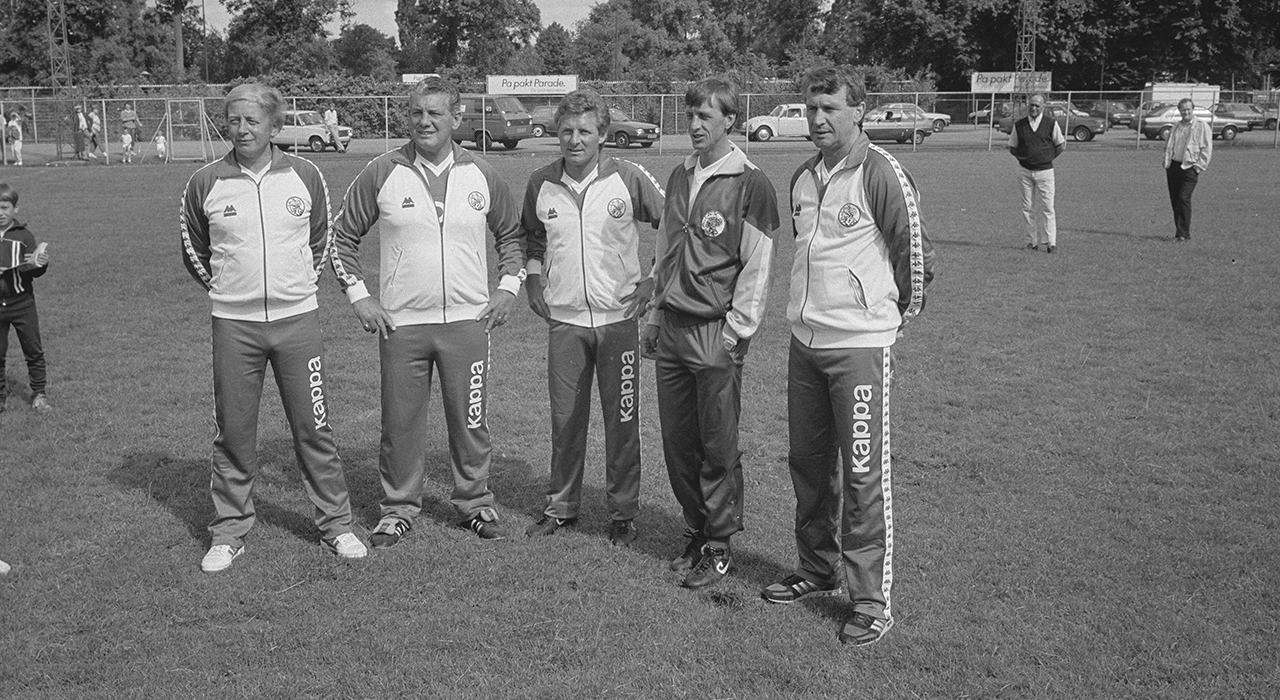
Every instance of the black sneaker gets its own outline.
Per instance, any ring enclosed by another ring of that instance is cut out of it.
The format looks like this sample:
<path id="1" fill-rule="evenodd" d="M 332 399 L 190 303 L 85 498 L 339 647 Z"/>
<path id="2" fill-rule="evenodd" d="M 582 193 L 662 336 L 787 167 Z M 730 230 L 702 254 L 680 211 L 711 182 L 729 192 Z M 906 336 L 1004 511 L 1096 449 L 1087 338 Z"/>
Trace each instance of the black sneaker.
<path id="1" fill-rule="evenodd" d="M 855 613 L 844 625 L 838 636 L 840 643 L 849 643 L 859 646 L 869 645 L 879 640 L 893 625 L 892 618 L 884 619 L 874 618 L 864 613 Z"/>
<path id="2" fill-rule="evenodd" d="M 1057 245 L 1048 245 L 1046 248 L 1046 252 L 1049 253 L 1056 253 L 1057 249 Z"/>
<path id="3" fill-rule="evenodd" d="M 539 521 L 529 526 L 525 531 L 526 536 L 530 537 L 552 535 L 561 528 L 576 525 L 578 519 L 574 518 L 562 519 L 544 515 Z"/>
<path id="4" fill-rule="evenodd" d="M 386 549 L 398 544 L 401 540 L 411 529 L 411 524 L 407 521 L 394 517 L 387 516 L 382 519 L 370 536 L 370 543 L 374 549 Z"/>
<path id="5" fill-rule="evenodd" d="M 1025 249 L 1030 251 L 1034 251 L 1038 250 L 1038 245 L 1033 243 L 1028 243 L 1025 245 Z"/>
<path id="6" fill-rule="evenodd" d="M 473 532 L 482 539 L 491 540 L 500 540 L 505 538 L 506 534 L 497 522 L 498 518 L 496 511 L 491 508 L 483 508 L 475 514 L 465 523 L 465 527 Z"/>
<path id="7" fill-rule="evenodd" d="M 728 573 L 732 563 L 732 559 L 728 544 L 723 548 L 717 548 L 707 544 L 702 547 L 699 562 L 688 572 L 681 585 L 686 588 L 697 589 L 708 587 L 722 580 Z"/>
<path id="8" fill-rule="evenodd" d="M 797 575 L 790 575 L 781 581 L 773 584 L 762 590 L 760 597 L 770 603 L 789 604 L 810 597 L 820 597 L 840 595 L 843 591 L 843 587 L 840 583 L 830 584 L 819 584 Z"/>
<path id="9" fill-rule="evenodd" d="M 689 541 L 681 555 L 668 563 L 670 570 L 683 573 L 688 571 L 698 564 L 701 557 L 701 550 L 706 541 L 700 535 L 691 530 L 686 530 L 685 536 Z"/>
<path id="10" fill-rule="evenodd" d="M 632 520 L 613 520 L 610 529 L 609 537 L 611 545 L 616 547 L 627 546 L 634 542 L 637 537 L 637 530 Z"/>

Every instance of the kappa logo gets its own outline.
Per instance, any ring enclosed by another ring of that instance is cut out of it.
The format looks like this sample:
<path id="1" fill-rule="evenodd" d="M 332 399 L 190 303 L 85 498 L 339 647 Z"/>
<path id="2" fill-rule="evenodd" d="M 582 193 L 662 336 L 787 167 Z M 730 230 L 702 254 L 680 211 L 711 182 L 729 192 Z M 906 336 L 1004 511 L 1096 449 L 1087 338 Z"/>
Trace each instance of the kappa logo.
<path id="1" fill-rule="evenodd" d="M 291 196 L 286 200 L 285 205 L 286 210 L 291 214 L 298 217 L 304 216 L 306 212 L 305 202 L 299 197 L 295 196 Z"/>
<path id="2" fill-rule="evenodd" d="M 558 213 L 554 207 L 553 207 L 548 210 L 546 217 L 547 220 L 552 220 L 558 218 Z"/>
<path id="3" fill-rule="evenodd" d="M 726 223 L 725 216 L 716 210 L 712 210 L 705 213 L 701 221 L 701 227 L 705 235 L 712 238 L 716 237 L 723 233 L 725 229 Z"/>
<path id="4" fill-rule="evenodd" d="M 847 227 L 852 227 L 861 219 L 861 211 L 854 203 L 848 203 L 840 209 L 838 216 L 838 220 L 841 225 Z"/>
<path id="5" fill-rule="evenodd" d="M 621 359 L 623 363 L 620 374 L 620 422 L 624 423 L 632 421 L 635 415 L 636 399 L 635 393 L 636 387 L 636 356 L 634 351 L 623 351 Z"/>
<path id="6" fill-rule="evenodd" d="M 467 198 L 468 203 L 475 211 L 482 211 L 487 203 L 484 195 L 477 191 L 472 191 Z"/>
<path id="7" fill-rule="evenodd" d="M 402 203 L 402 208 L 413 208 L 416 206 L 412 198 L 406 195 Z"/>
<path id="8" fill-rule="evenodd" d="M 610 216 L 616 219 L 621 219 L 626 212 L 626 201 L 620 198 L 614 198 L 607 204 L 607 210 Z"/>
<path id="9" fill-rule="evenodd" d="M 874 396 L 872 385 L 857 385 L 854 390 L 854 396 L 855 402 L 852 413 L 853 422 L 852 429 L 852 446 L 850 458 L 852 462 L 851 471 L 855 473 L 866 473 L 870 471 L 871 442 L 872 434 L 870 421 L 872 417 L 870 403 Z"/>
<path id="10" fill-rule="evenodd" d="M 233 205 L 227 205 L 222 214 L 225 217 L 237 216 L 237 212 Z"/>
<path id="11" fill-rule="evenodd" d="M 321 358 L 316 356 L 308 361 L 307 366 L 309 373 L 310 397 L 313 405 L 314 427 L 317 431 L 327 426 L 327 411 L 324 394 Z"/>
<path id="12" fill-rule="evenodd" d="M 470 366 L 471 376 L 469 382 L 468 407 L 467 414 L 467 429 L 472 430 L 482 428 L 484 420 L 484 376 L 486 367 L 484 362 L 475 362 Z"/>

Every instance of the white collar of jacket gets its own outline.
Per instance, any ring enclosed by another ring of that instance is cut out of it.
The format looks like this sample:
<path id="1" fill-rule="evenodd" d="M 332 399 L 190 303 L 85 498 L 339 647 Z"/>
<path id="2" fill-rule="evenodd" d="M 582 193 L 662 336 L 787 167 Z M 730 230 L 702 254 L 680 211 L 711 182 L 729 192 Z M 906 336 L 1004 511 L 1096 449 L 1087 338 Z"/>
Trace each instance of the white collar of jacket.
<path id="1" fill-rule="evenodd" d="M 244 176 L 245 174 L 235 154 L 233 148 L 215 165 L 215 176 L 221 179 Z M 271 159 L 268 171 L 292 168 L 292 164 L 288 161 L 289 156 L 280 149 L 271 145 Z"/>
<path id="2" fill-rule="evenodd" d="M 718 169 L 716 174 L 740 174 L 746 171 L 749 162 L 744 152 L 735 144 L 730 143 L 732 149 L 723 165 Z M 684 163 L 684 168 L 688 171 L 692 171 L 697 167 L 698 163 L 699 154 L 695 152 L 686 157 Z"/>
<path id="3" fill-rule="evenodd" d="M 618 171 L 618 166 L 616 161 L 613 157 L 601 153 L 598 159 L 596 168 L 597 168 L 596 180 L 601 180 Z M 562 156 L 553 163 L 554 169 L 553 174 L 555 182 L 560 182 L 565 174 L 564 163 L 564 159 Z"/>
<path id="4" fill-rule="evenodd" d="M 832 177 L 841 170 L 855 169 L 862 166 L 867 157 L 871 143 L 864 131 L 859 128 L 858 134 L 855 138 L 851 149 L 843 160 L 843 167 L 828 173 Z M 820 152 L 805 163 L 804 167 L 812 172 L 815 180 L 819 180 L 816 170 L 824 155 Z"/>
<path id="5" fill-rule="evenodd" d="M 392 152 L 392 161 L 410 168 L 416 169 L 416 161 L 419 155 L 413 142 L 409 141 L 399 148 Z M 455 166 L 474 163 L 475 159 L 473 154 L 454 142 L 451 146 Z"/>

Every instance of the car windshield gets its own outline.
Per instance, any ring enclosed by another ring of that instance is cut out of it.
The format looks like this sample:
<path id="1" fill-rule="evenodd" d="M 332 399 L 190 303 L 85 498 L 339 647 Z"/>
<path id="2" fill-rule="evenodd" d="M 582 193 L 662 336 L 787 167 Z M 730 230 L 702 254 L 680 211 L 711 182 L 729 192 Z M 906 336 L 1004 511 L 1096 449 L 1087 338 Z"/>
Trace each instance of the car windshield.
<path id="1" fill-rule="evenodd" d="M 497 108 L 508 114 L 517 113 L 524 113 L 526 111 L 523 105 L 517 98 L 508 96 L 501 96 L 494 99 L 494 102 Z"/>
<path id="2" fill-rule="evenodd" d="M 769 116 L 779 117 L 783 115 L 786 109 L 786 105 L 778 105 L 771 111 Z"/>
<path id="3" fill-rule="evenodd" d="M 611 107 L 609 111 L 611 120 L 617 122 L 621 121 L 626 122 L 633 121 L 630 116 L 619 109 Z"/>
<path id="4" fill-rule="evenodd" d="M 314 112 L 300 112 L 295 115 L 298 124 L 306 126 L 323 124 L 323 120 L 319 114 Z"/>

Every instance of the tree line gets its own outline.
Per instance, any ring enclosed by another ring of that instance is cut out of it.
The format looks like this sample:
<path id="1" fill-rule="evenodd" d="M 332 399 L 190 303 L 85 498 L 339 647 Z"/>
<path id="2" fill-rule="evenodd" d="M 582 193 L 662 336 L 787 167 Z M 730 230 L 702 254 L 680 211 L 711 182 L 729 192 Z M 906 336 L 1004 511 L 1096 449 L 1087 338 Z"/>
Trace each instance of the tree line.
<path id="1" fill-rule="evenodd" d="M 817 62 L 859 66 L 874 90 L 909 83 L 912 89 L 968 90 L 970 72 L 1011 70 L 1015 63 L 1017 0 L 607 0 L 593 6 L 587 18 L 568 29 L 556 22 L 544 27 L 534 0 L 398 0 L 396 38 L 353 20 L 351 0 L 219 0 L 233 17 L 224 32 L 203 31 L 199 0 L 66 0 L 67 40 L 75 84 L 229 82 L 252 76 L 287 74 L 299 77 L 357 76 L 385 82 L 404 72 L 436 72 L 470 84 L 488 74 L 578 74 L 582 79 L 630 81 L 665 91 L 671 83 L 723 72 L 749 88 L 770 80 L 791 80 Z M 1174 4 L 1163 0 L 1041 0 L 1036 45 L 1037 70 L 1053 71 L 1055 85 L 1067 89 L 1133 90 L 1152 80 L 1204 81 L 1243 87 L 1259 86 L 1267 75 L 1280 76 L 1280 0 L 1202 0 Z M 46 3 L 35 0 L 10 0 L 10 11 L 0 18 L 0 84 L 49 85 Z M 342 29 L 333 36 L 328 29 L 336 20 Z"/>

